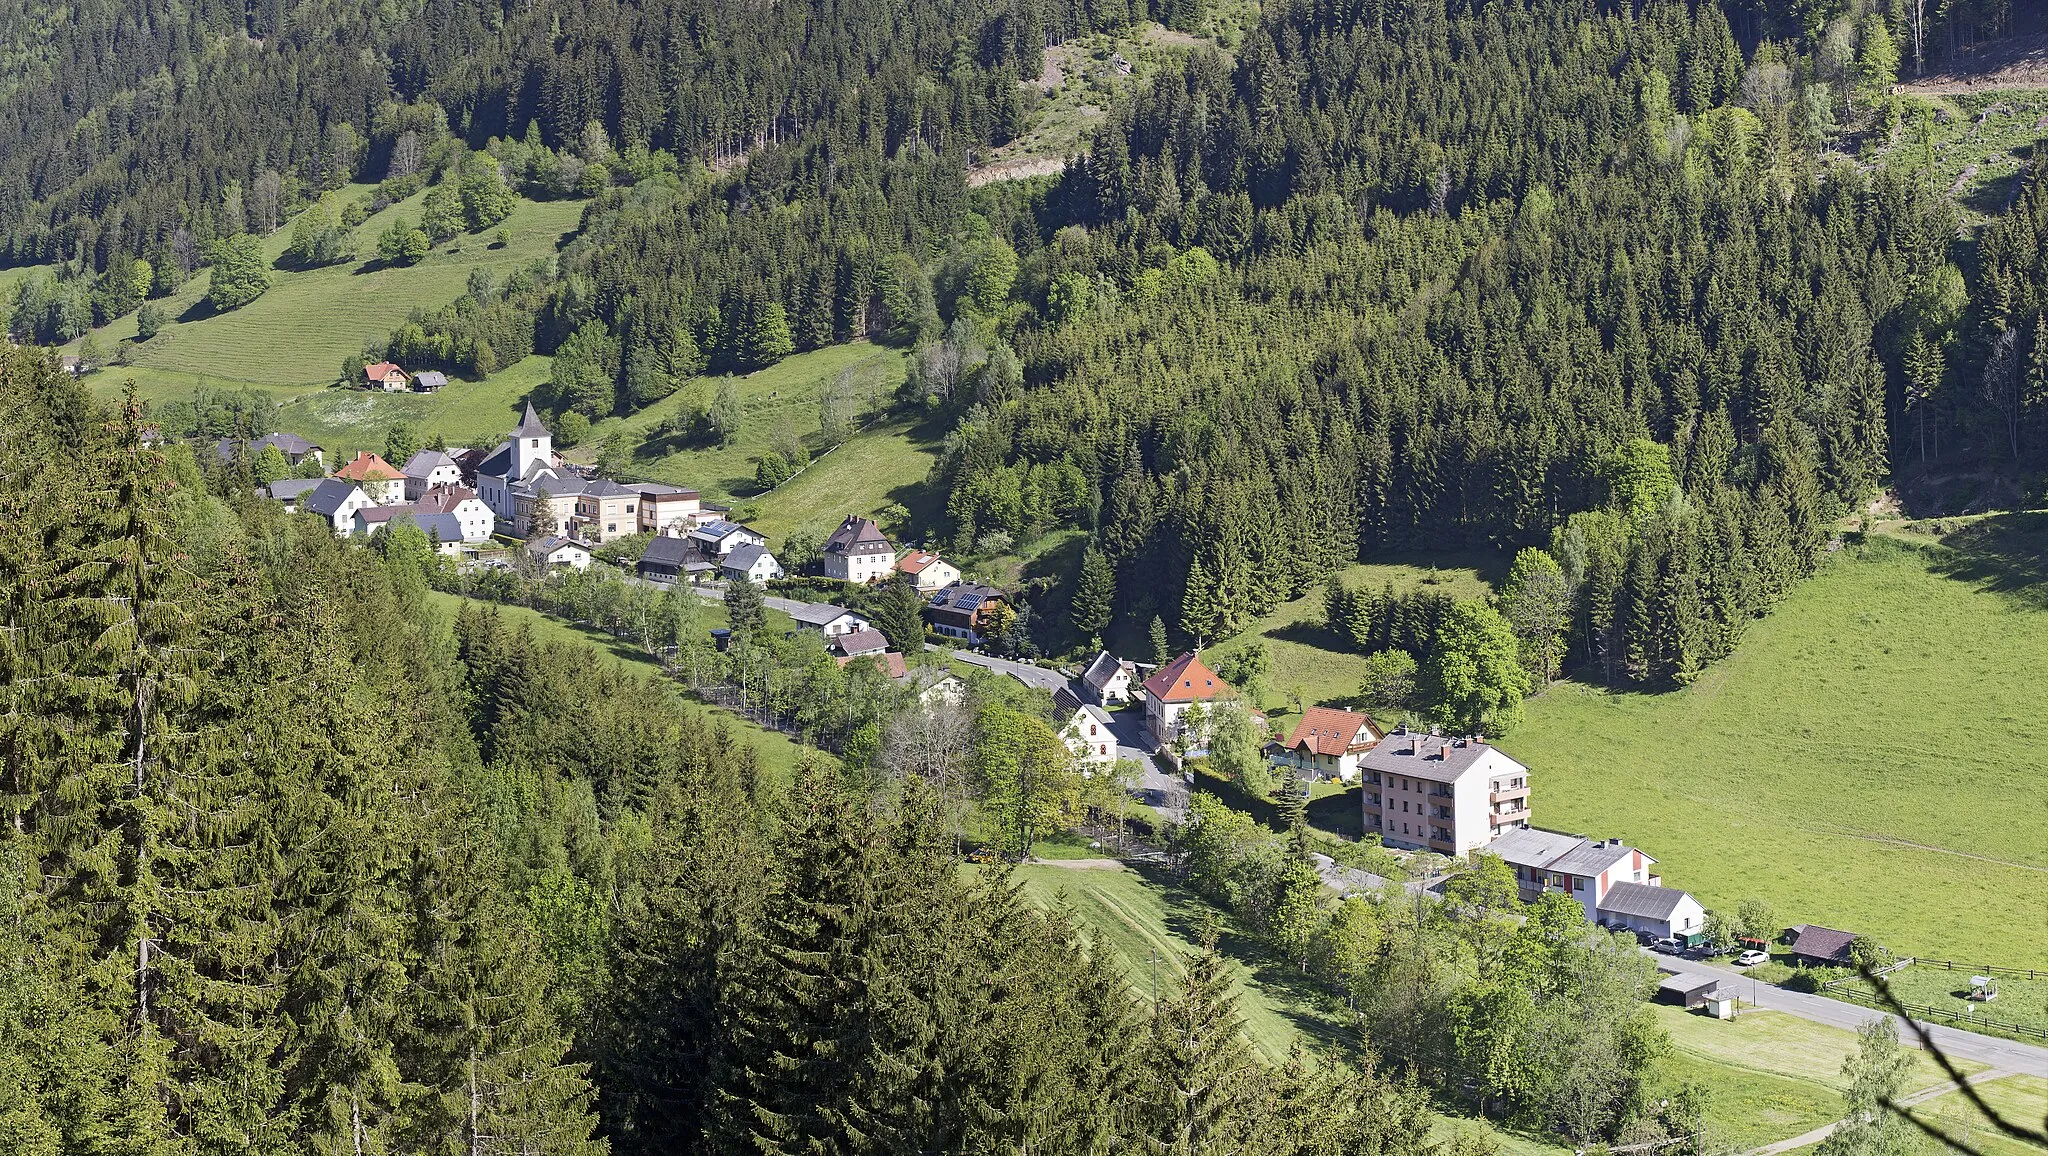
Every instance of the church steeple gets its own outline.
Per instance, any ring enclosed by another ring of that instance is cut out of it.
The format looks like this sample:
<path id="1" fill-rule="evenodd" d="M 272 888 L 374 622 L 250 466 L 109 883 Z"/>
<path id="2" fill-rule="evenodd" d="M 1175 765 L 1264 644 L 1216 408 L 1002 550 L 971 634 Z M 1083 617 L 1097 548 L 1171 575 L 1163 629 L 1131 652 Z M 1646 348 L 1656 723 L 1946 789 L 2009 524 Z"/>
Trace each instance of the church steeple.
<path id="1" fill-rule="evenodd" d="M 521 422 L 511 435 L 511 479 L 524 478 L 534 465 L 552 465 L 552 434 L 543 423 L 529 398 Z"/>

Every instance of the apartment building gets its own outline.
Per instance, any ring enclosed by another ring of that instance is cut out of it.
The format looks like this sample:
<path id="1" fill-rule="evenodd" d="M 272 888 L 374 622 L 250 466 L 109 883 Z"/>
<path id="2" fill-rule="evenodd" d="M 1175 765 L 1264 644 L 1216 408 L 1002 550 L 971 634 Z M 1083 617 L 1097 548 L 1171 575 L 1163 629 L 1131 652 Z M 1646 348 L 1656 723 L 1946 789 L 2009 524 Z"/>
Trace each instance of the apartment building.
<path id="1" fill-rule="evenodd" d="M 1386 846 L 1431 851 L 1456 858 L 1487 845 L 1506 833 L 1529 826 L 1528 769 L 1478 737 L 1445 736 L 1398 729 L 1379 742 L 1357 760 L 1362 785 L 1364 830 L 1379 833 Z"/>

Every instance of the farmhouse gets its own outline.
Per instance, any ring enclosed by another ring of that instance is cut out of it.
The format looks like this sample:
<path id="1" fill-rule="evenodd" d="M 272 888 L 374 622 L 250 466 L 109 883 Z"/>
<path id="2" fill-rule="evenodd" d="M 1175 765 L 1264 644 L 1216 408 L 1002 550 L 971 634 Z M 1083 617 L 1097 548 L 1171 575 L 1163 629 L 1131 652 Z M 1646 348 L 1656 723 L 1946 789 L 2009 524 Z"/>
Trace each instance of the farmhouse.
<path id="1" fill-rule="evenodd" d="M 1106 651 L 1101 651 L 1091 662 L 1082 676 L 1083 685 L 1096 703 L 1106 706 L 1130 702 L 1130 685 L 1135 673 L 1135 665 L 1117 658 Z"/>
<path id="2" fill-rule="evenodd" d="M 1852 967 L 1851 948 L 1858 937 L 1856 933 L 1809 924 L 1801 924 L 1788 929 L 1783 939 L 1793 962 L 1803 966 Z"/>
<path id="3" fill-rule="evenodd" d="M 440 486 L 455 486 L 462 482 L 462 473 L 454 458 L 442 450 L 425 449 L 417 452 L 407 459 L 401 470 L 403 477 L 403 497 L 410 501 L 418 499 L 430 489 Z"/>
<path id="4" fill-rule="evenodd" d="M 378 455 L 360 450 L 351 461 L 333 473 L 333 477 L 359 484 L 372 503 L 385 504 L 405 501 L 405 475 Z"/>
<path id="5" fill-rule="evenodd" d="M 805 603 L 790 612 L 798 628 L 820 631 L 829 639 L 842 635 L 870 629 L 872 624 L 869 620 L 849 609 L 837 605 Z"/>
<path id="6" fill-rule="evenodd" d="M 365 386 L 372 390 L 381 390 L 387 392 L 404 392 L 410 387 L 406 373 L 398 366 L 388 361 L 365 365 Z"/>
<path id="7" fill-rule="evenodd" d="M 1296 771 L 1309 780 L 1335 779 L 1348 783 L 1358 780 L 1360 760 L 1383 736 L 1369 715 L 1313 706 L 1308 709 L 1284 741 L 1276 740 L 1266 745 L 1268 763 L 1278 769 Z"/>
<path id="8" fill-rule="evenodd" d="M 558 536 L 549 536 L 526 543 L 524 548 L 535 563 L 545 569 L 566 568 L 581 570 L 588 569 L 592 560 L 590 544 L 575 539 Z"/>
<path id="9" fill-rule="evenodd" d="M 959 569 L 936 554 L 925 550 L 911 550 L 896 563 L 897 572 L 913 577 L 917 591 L 924 594 L 933 593 L 961 580 L 962 574 Z"/>
<path id="10" fill-rule="evenodd" d="M 842 656 L 852 658 L 883 654 L 889 648 L 886 636 L 871 627 L 838 634 L 830 639 L 830 649 Z"/>
<path id="11" fill-rule="evenodd" d="M 1387 845 L 1460 856 L 1494 842 L 1500 835 L 1528 826 L 1527 769 L 1480 738 L 1423 734 L 1402 728 L 1376 744 L 1359 759 L 1364 830 L 1379 833 Z"/>
<path id="12" fill-rule="evenodd" d="M 245 443 L 234 439 L 222 439 L 215 444 L 215 452 L 222 462 L 231 462 L 237 450 L 244 447 L 251 461 L 267 447 L 276 447 L 290 466 L 297 467 L 310 458 L 317 464 L 322 464 L 323 449 L 300 436 L 284 433 L 271 433 Z"/>
<path id="13" fill-rule="evenodd" d="M 437 392 L 447 385 L 447 376 L 440 371 L 428 370 L 418 373 L 413 381 L 413 387 L 417 392 L 430 393 Z"/>
<path id="14" fill-rule="evenodd" d="M 1198 651 L 1189 651 L 1156 671 L 1141 684 L 1146 694 L 1146 727 L 1155 741 L 1163 745 L 1181 736 L 1181 719 L 1191 707 L 1221 698 L 1236 698 L 1236 692 L 1200 660 Z"/>
<path id="15" fill-rule="evenodd" d="M 757 585 L 785 577 L 784 569 L 773 555 L 765 546 L 749 544 L 736 548 L 724 558 L 719 567 L 722 576 L 733 581 L 743 577 Z"/>
<path id="16" fill-rule="evenodd" d="M 639 494 L 638 524 L 640 532 L 660 534 L 682 533 L 696 524 L 701 507 L 700 492 L 690 488 L 654 482 L 632 483 Z"/>
<path id="17" fill-rule="evenodd" d="M 923 611 L 926 622 L 934 632 L 978 647 L 984 640 L 984 634 L 997 607 L 1006 605 L 1005 595 L 996 588 L 978 583 L 956 582 L 930 597 Z"/>
<path id="18" fill-rule="evenodd" d="M 895 549 L 873 520 L 848 516 L 826 541 L 823 548 L 823 568 L 826 576 L 843 581 L 862 583 L 877 581 L 887 577 L 896 568 Z"/>
<path id="19" fill-rule="evenodd" d="M 661 535 L 649 541 L 636 566 L 637 573 L 641 578 L 672 583 L 685 577 L 687 565 L 696 562 L 703 565 L 691 544 L 681 537 Z"/>

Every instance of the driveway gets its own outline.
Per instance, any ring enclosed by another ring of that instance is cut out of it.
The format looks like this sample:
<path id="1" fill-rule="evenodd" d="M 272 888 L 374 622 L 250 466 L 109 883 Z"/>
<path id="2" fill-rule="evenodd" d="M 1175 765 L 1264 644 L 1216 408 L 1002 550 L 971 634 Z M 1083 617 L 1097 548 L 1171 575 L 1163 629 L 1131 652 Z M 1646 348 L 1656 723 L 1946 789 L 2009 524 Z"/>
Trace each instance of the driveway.
<path id="1" fill-rule="evenodd" d="M 1759 1008 L 1780 1011 L 1814 1022 L 1851 1031 L 1886 1014 L 1876 1009 L 1810 994 L 1789 991 L 1751 979 L 1735 968 L 1715 964 L 1658 956 L 1658 970 L 1671 974 L 1712 976 Z M 1971 1060 L 2005 1072 L 2027 1074 L 2048 1078 L 2048 1048 L 1927 1023 L 1924 1027 L 1936 1045 L 1952 1059 Z M 1918 1048 L 1919 1036 L 1902 1018 L 1894 1016 L 1902 1043 Z"/>

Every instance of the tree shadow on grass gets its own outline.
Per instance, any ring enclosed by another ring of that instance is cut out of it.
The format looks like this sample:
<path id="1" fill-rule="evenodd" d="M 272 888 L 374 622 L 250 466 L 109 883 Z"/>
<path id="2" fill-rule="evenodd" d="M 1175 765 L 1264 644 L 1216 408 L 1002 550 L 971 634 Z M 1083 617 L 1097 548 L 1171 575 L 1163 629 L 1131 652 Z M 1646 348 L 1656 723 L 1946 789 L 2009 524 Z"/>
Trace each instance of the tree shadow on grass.
<path id="1" fill-rule="evenodd" d="M 1236 928 L 1233 920 L 1171 878 L 1164 868 L 1151 864 L 1135 864 L 1132 869 L 1157 889 L 1165 909 L 1165 929 L 1198 949 L 1213 929 L 1217 953 L 1237 967 L 1241 967 L 1260 988 L 1275 997 L 1276 1011 L 1315 1045 L 1358 1048 L 1363 1042 L 1359 1035 L 1317 1009 L 1331 997 L 1322 985 L 1286 961 L 1278 958 L 1261 942 Z M 1172 965 L 1182 967 L 1185 961 L 1175 960 Z"/>
<path id="2" fill-rule="evenodd" d="M 1937 559 L 1933 569 L 1947 577 L 1967 582 L 1984 591 L 2006 595 L 2034 609 L 2048 610 L 2048 513 L 2017 513 L 1984 518 L 1944 538 L 1951 551 Z"/>

